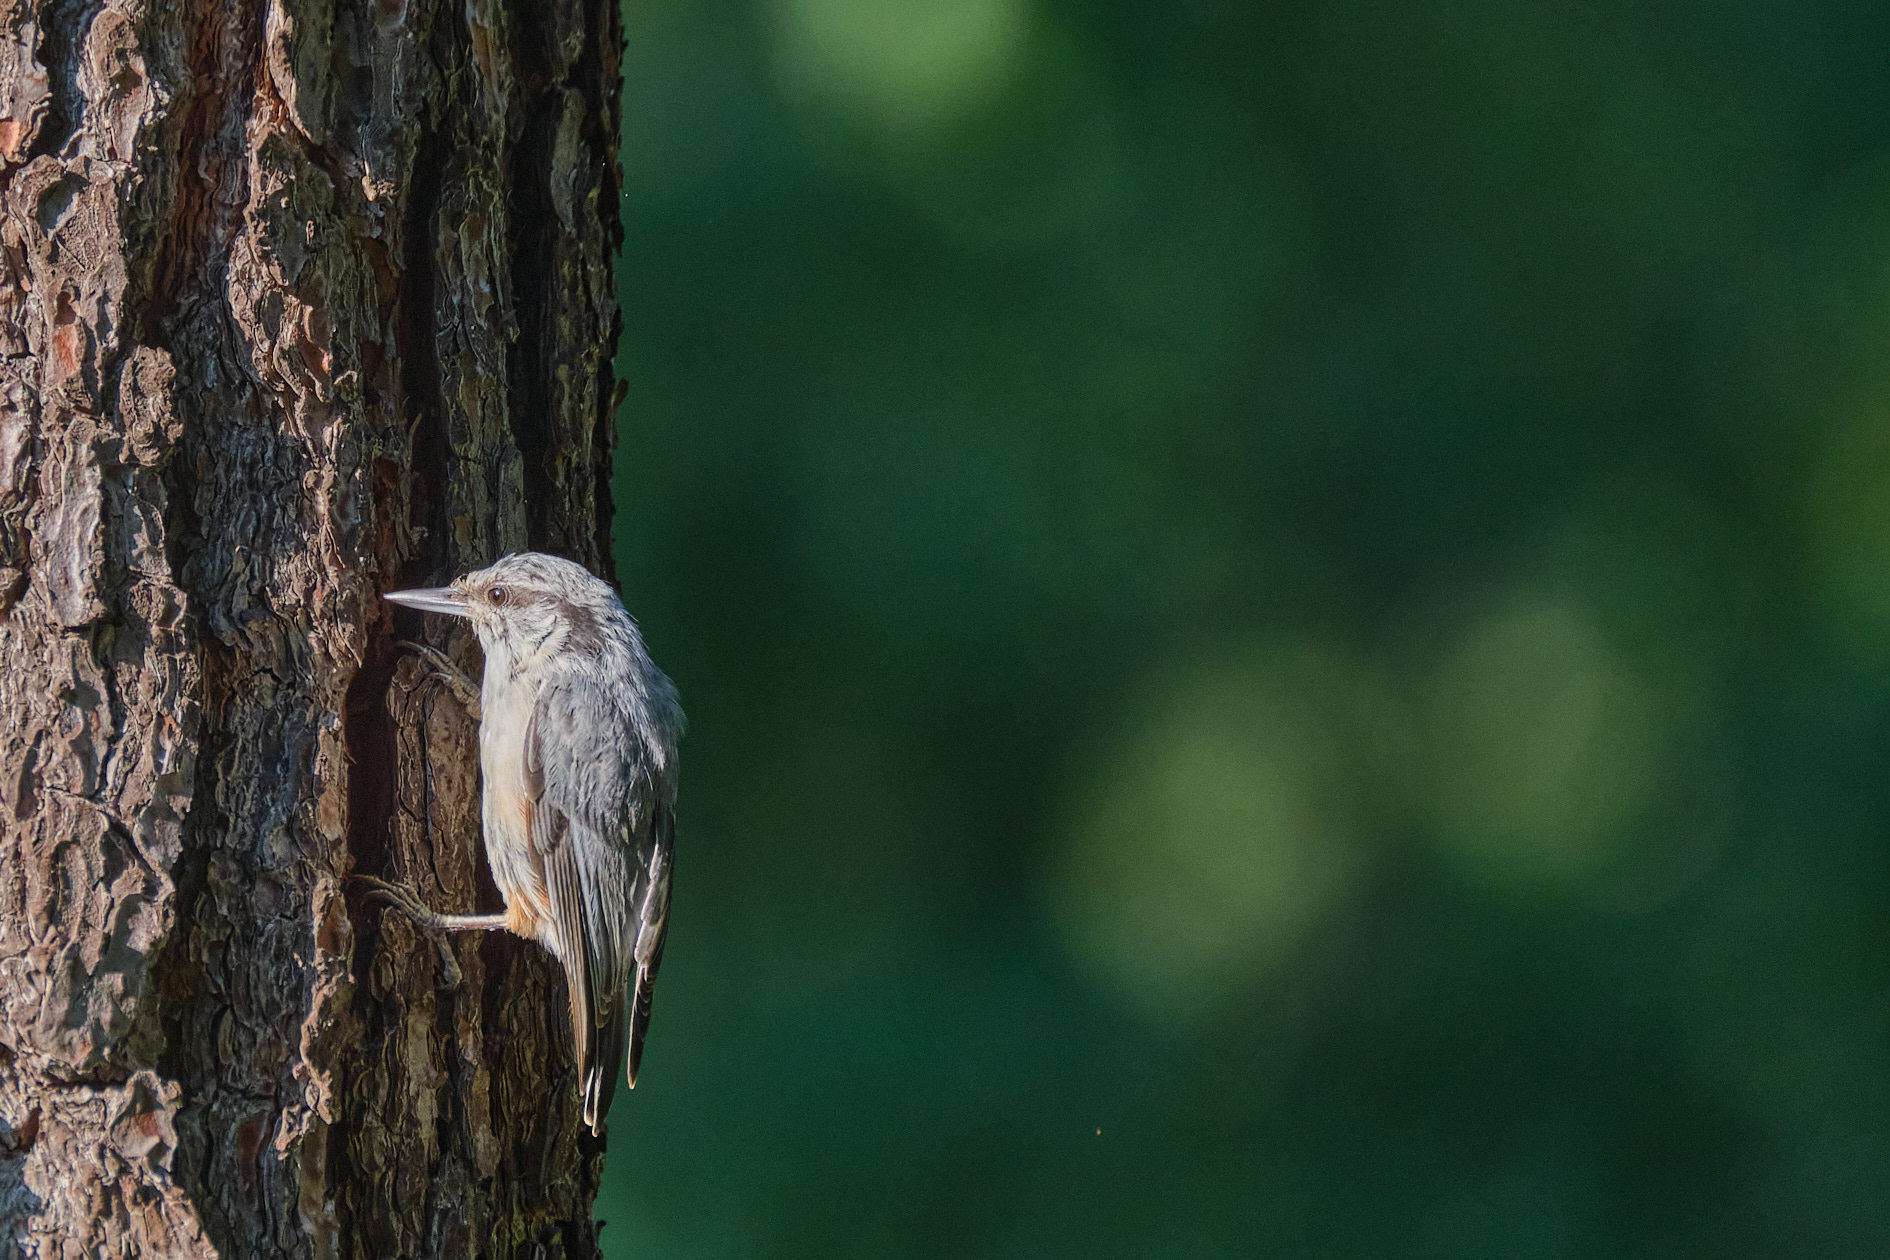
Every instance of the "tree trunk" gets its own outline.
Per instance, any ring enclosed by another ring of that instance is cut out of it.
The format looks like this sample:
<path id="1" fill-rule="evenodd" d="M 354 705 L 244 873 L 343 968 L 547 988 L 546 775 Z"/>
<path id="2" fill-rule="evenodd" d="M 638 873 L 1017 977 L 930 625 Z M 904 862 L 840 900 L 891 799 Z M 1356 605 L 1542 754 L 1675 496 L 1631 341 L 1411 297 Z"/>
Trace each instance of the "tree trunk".
<path id="1" fill-rule="evenodd" d="M 403 878 L 447 911 L 498 909 L 479 839 L 474 724 L 396 641 L 423 633 L 377 598 L 381 589 L 429 584 L 528 546 L 606 570 L 613 377 L 620 25 L 612 0 L 0 0 L 0 841 L 0 1255 L 591 1256 L 602 1146 L 581 1129 L 561 978 L 538 948 L 497 936 L 451 942 L 463 982 L 448 989 L 436 945 L 359 897 L 350 872 Z M 459 630 L 433 625 L 440 642 L 476 673 L 476 646 Z"/>

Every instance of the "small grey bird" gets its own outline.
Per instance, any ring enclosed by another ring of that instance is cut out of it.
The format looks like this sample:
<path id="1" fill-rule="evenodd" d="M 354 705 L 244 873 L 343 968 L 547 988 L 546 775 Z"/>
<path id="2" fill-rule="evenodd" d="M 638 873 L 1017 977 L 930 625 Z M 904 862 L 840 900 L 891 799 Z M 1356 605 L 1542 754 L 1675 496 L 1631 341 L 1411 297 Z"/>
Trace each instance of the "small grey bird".
<path id="1" fill-rule="evenodd" d="M 386 593 L 395 604 L 469 619 L 486 655 L 478 700 L 484 838 L 488 861 L 507 908 L 497 915 L 446 915 L 431 911 L 411 889 L 369 878 L 376 894 L 431 930 L 506 930 L 541 943 L 559 959 L 565 971 L 585 1123 L 598 1134 L 610 1105 L 620 1058 L 627 1051 L 626 1078 L 635 1087 L 668 922 L 680 738 L 685 722 L 674 687 L 647 655 L 638 628 L 609 585 L 570 560 L 522 552 L 439 588 Z M 470 684 L 438 651 L 419 649 L 435 663 L 470 699 Z"/>

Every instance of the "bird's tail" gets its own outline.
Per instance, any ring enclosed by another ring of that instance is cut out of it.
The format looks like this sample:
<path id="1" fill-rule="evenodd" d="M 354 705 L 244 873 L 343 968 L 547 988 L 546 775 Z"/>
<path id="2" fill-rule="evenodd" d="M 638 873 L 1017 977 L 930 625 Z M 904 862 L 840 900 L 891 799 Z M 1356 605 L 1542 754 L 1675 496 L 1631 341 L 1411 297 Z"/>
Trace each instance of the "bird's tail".
<path id="1" fill-rule="evenodd" d="M 600 1135 L 613 1098 L 626 1042 L 624 1003 L 620 997 L 612 1006 L 613 1014 L 602 1027 L 597 1029 L 589 1047 L 590 1053 L 581 1064 L 581 1089 L 583 1104 L 583 1120 L 595 1135 Z"/>

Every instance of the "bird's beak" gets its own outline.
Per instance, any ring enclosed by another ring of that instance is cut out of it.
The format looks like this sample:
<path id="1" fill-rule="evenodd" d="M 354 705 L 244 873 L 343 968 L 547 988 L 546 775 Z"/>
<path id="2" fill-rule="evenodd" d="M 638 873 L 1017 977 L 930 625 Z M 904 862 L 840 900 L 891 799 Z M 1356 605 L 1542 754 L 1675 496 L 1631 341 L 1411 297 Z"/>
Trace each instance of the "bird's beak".
<path id="1" fill-rule="evenodd" d="M 442 587 L 386 592 L 383 597 L 391 602 L 428 612 L 457 616 L 468 616 L 467 601 L 463 593 L 453 587 Z"/>

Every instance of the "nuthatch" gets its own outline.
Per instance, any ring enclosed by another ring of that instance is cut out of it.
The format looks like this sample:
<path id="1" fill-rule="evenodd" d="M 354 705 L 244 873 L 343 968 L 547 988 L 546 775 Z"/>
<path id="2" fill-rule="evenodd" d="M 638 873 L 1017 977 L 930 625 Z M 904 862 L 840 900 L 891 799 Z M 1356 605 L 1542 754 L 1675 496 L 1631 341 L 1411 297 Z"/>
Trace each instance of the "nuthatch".
<path id="1" fill-rule="evenodd" d="M 502 915 L 435 914 L 410 889 L 369 879 L 377 894 L 432 931 L 507 930 L 548 947 L 565 969 L 585 1124 L 598 1134 L 610 1104 L 620 1059 L 627 1052 L 626 1079 L 634 1089 L 668 922 L 680 735 L 685 722 L 672 683 L 649 659 L 637 627 L 608 585 L 571 560 L 523 552 L 461 577 L 448 587 L 390 592 L 384 597 L 400 605 L 469 619 L 486 655 L 478 698 L 484 839 L 489 865 L 506 905 Z M 442 655 L 426 650 L 436 664 L 452 668 Z"/>

